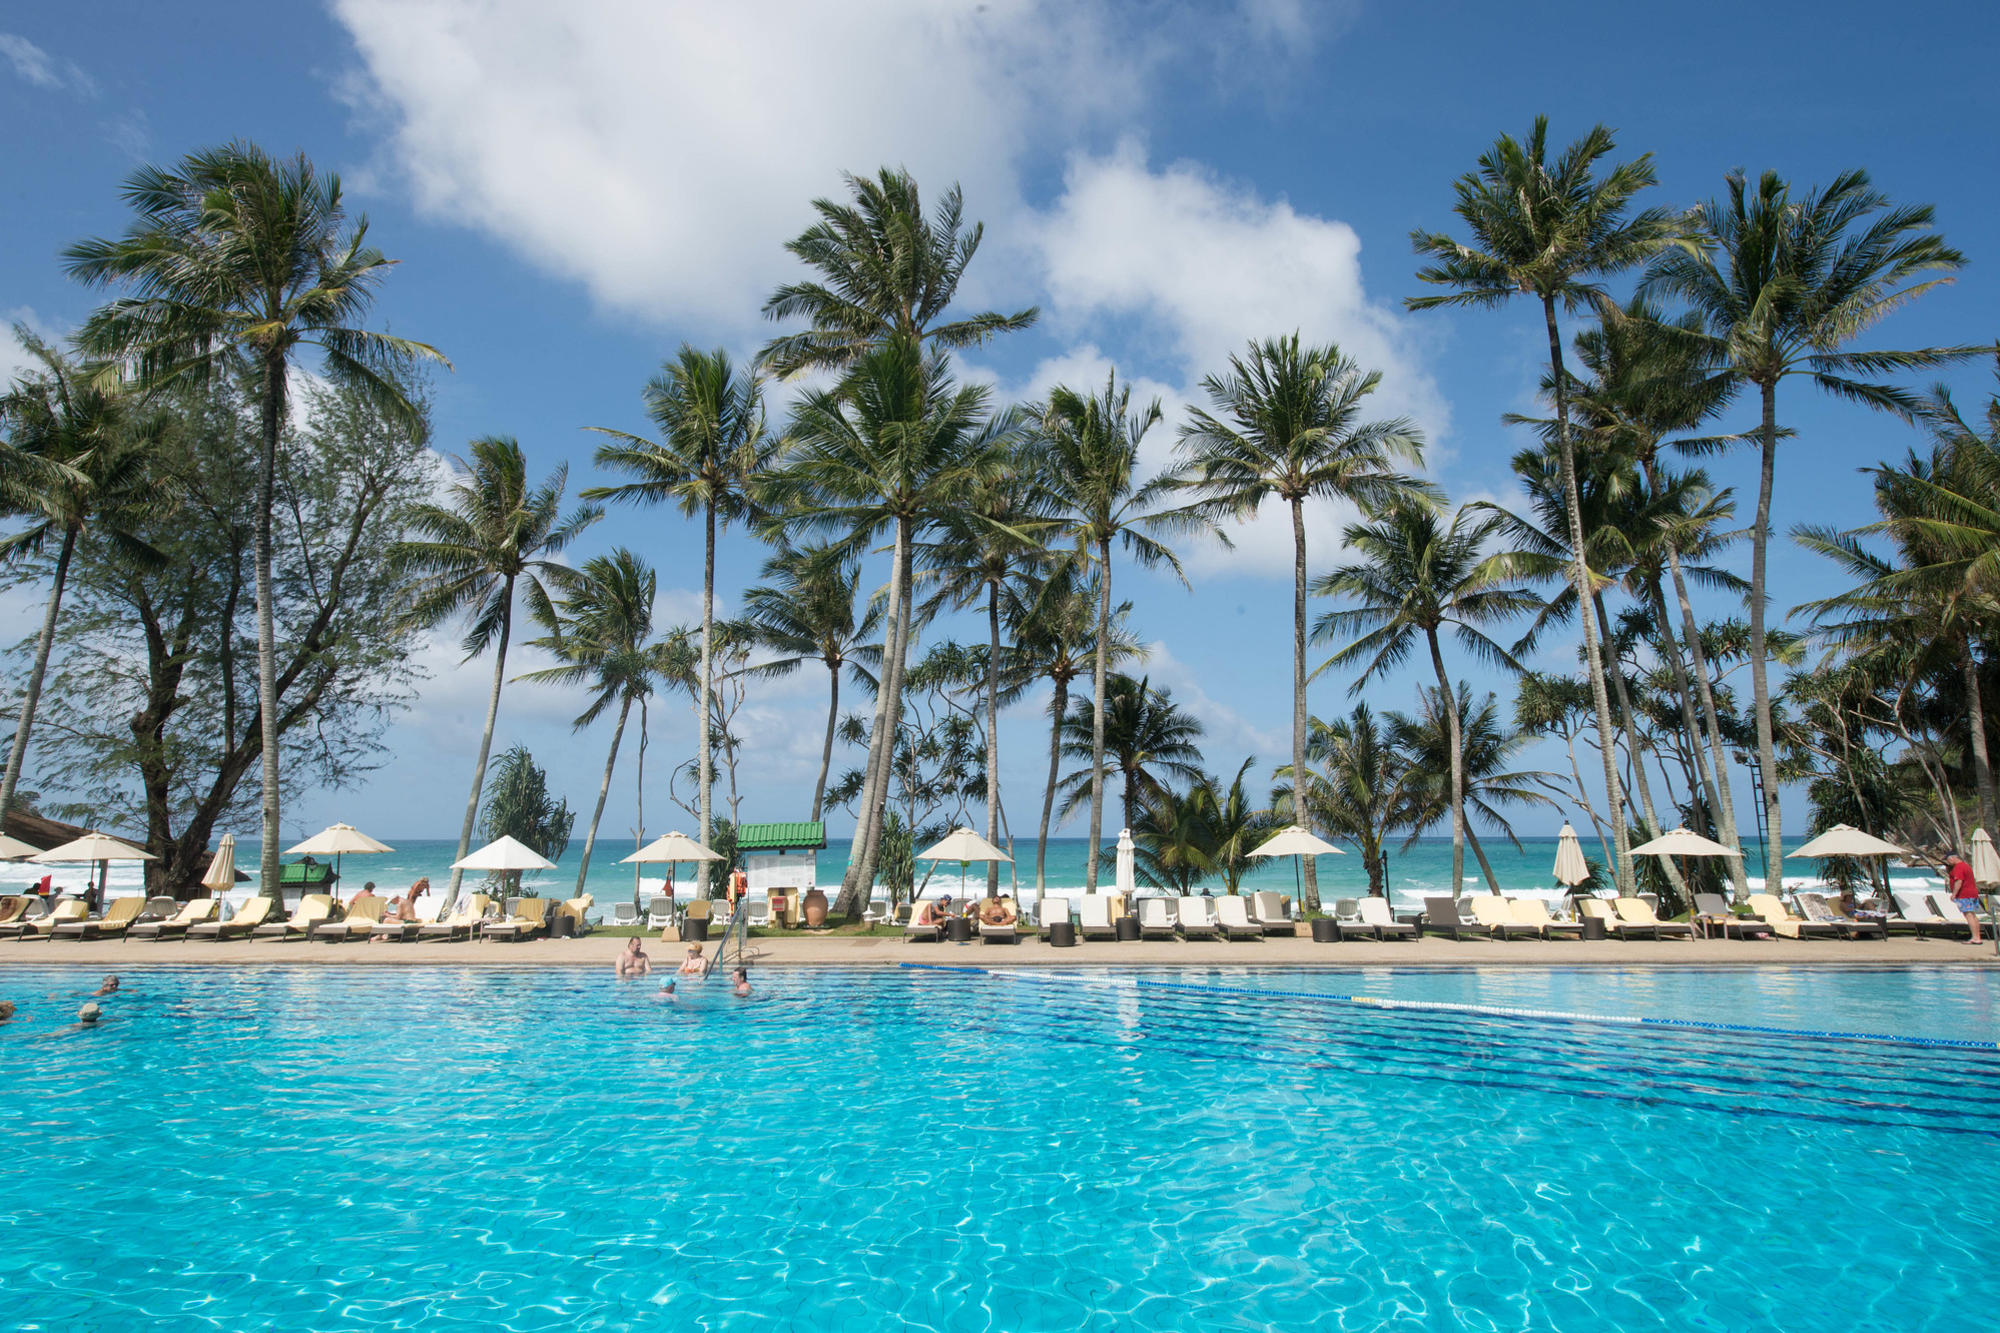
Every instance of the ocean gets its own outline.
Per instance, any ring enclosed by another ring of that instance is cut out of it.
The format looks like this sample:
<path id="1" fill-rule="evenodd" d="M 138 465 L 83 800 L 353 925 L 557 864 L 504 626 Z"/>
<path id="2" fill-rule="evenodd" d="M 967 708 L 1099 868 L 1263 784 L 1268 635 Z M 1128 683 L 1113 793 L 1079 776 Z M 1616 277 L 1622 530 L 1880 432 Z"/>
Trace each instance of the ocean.
<path id="1" fill-rule="evenodd" d="M 340 890 L 345 897 L 371 879 L 384 894 L 402 893 L 417 877 L 428 875 L 437 886 L 448 883 L 456 839 L 389 839 L 393 853 L 342 858 Z M 1420 908 L 1423 896 L 1443 893 L 1450 877 L 1450 839 L 1425 837 L 1407 852 L 1390 851 L 1388 870 L 1392 903 L 1399 908 Z M 1552 868 L 1558 841 L 1555 837 L 1523 838 L 1520 850 L 1497 838 L 1484 844 L 1502 890 L 1510 894 L 1557 894 Z M 601 903 L 632 897 L 635 868 L 618 862 L 634 848 L 629 838 L 599 841 L 585 887 Z M 1087 839 L 1067 836 L 1049 841 L 1046 889 L 1067 896 L 1082 892 Z M 1364 894 L 1368 887 L 1358 854 L 1320 857 L 1320 893 L 1325 900 Z M 573 894 L 583 846 L 578 838 L 559 860 L 557 870 L 523 875 L 523 892 L 565 898 Z M 1033 895 L 1035 842 L 1025 838 L 1014 843 L 1015 866 L 1002 865 L 1002 889 L 1024 897 Z M 1258 863 L 1244 879 L 1245 889 L 1293 893 L 1296 871 L 1290 857 Z M 850 840 L 836 839 L 818 855 L 817 880 L 830 893 L 837 889 L 849 856 Z M 49 868 L 0 861 L 0 891 L 35 883 Z M 107 882 L 113 896 L 137 891 L 142 881 L 137 864 L 112 864 Z M 958 892 L 959 865 L 938 864 L 929 883 L 929 893 Z M 1891 879 L 1898 887 L 1941 887 L 1921 870 L 1894 866 Z M 1815 885 L 1810 862 L 1787 867 L 1787 887 Z M 56 884 L 81 887 L 84 867 L 54 867 Z M 238 867 L 255 869 L 257 842 L 238 842 Z M 1466 892 L 1480 892 L 1484 882 L 1468 850 Z M 1753 890 L 1764 884 L 1758 855 L 1750 853 L 1749 876 Z M 983 887 L 983 866 L 967 866 L 966 885 Z M 647 867 L 646 887 L 656 890 L 663 879 L 656 867 Z M 678 867 L 677 881 L 688 884 L 690 867 Z M 1586 855 L 1599 855 L 1593 841 L 1585 840 Z M 1109 883 L 1109 868 L 1100 875 L 1100 883 Z M 920 883 L 927 867 L 918 863 Z"/>

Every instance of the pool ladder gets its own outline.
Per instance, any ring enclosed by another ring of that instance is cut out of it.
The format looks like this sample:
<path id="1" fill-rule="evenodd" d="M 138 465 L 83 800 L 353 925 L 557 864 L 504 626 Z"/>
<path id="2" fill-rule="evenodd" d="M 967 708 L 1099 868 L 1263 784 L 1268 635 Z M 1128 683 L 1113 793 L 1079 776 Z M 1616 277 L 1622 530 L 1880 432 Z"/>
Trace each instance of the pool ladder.
<path id="1" fill-rule="evenodd" d="M 747 947 L 747 935 L 749 912 L 748 899 L 746 895 L 736 903 L 726 924 L 719 948 L 710 970 L 719 970 L 731 965 L 728 961 L 729 951 L 733 940 L 736 950 L 736 958 L 733 966 L 747 966 L 749 959 Z"/>

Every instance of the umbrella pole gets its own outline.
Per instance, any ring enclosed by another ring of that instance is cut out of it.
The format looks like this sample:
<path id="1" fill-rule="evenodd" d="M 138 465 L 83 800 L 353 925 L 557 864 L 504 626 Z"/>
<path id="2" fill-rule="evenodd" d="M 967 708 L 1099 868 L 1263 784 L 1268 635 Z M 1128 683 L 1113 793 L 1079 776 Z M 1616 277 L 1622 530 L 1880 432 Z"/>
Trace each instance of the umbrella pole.
<path id="1" fill-rule="evenodd" d="M 1295 911 L 1302 907 L 1302 856 L 1295 856 Z"/>

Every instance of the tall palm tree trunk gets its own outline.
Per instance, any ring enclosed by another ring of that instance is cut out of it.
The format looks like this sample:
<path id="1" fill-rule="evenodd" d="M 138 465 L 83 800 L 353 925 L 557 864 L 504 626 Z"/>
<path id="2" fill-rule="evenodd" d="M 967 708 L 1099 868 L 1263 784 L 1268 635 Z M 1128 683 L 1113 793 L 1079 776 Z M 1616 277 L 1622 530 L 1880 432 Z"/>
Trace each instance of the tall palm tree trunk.
<path id="1" fill-rule="evenodd" d="M 1728 758 L 1706 657 L 1677 550 L 1669 545 L 1668 560 L 1681 616 L 1683 637 L 1698 686 L 1697 697 L 1700 702 L 1714 776 L 1715 803 L 1724 843 L 1741 851 L 1742 845 L 1735 813 L 1729 775 Z M 1748 901 L 1747 869 L 1742 857 L 1726 858 L 1735 902 Z"/>
<path id="2" fill-rule="evenodd" d="M 577 878 L 575 896 L 583 896 L 588 872 L 601 817 L 606 803 L 623 732 L 628 718 L 632 700 L 629 694 L 622 700 L 599 792 L 588 828 Z"/>
<path id="3" fill-rule="evenodd" d="M 1553 297 L 1543 298 L 1558 429 L 1558 460 L 1574 563 L 1572 577 L 1579 600 L 1592 596 L 1571 431 L 1567 411 L 1566 373 Z M 1622 812 L 1624 801 L 1616 766 L 1610 704 L 1598 639 L 1591 615 L 1579 615 L 1603 763 L 1608 808 L 1612 813 L 1612 830 L 1616 853 L 1615 877 L 1619 896 L 1632 896 L 1636 893 L 1629 853 L 1629 840 Z"/>
<path id="4" fill-rule="evenodd" d="M 1426 636 L 1443 707 L 1446 713 L 1450 751 L 1451 810 L 1453 842 L 1451 892 L 1455 898 L 1459 893 L 1463 884 L 1467 826 L 1464 805 L 1463 743 L 1455 690 L 1446 672 L 1435 628 L 1426 628 Z"/>
<path id="5" fill-rule="evenodd" d="M 717 523 L 715 507 L 712 501 L 706 507 L 702 645 L 698 734 L 699 760 L 698 768 L 700 841 L 706 847 L 710 842 L 712 827 L 712 793 L 713 771 L 712 740 L 713 682 L 713 611 L 716 527 Z M 697 866 L 697 896 L 704 898 L 711 896 L 708 861 Z"/>
<path id="6" fill-rule="evenodd" d="M 284 408 L 287 370 L 285 355 L 276 351 L 265 357 L 257 500 L 254 522 L 254 560 L 256 568 L 256 620 L 258 644 L 258 689 L 262 778 L 260 867 L 261 893 L 273 899 L 281 910 L 283 901 L 279 867 L 280 807 L 279 731 L 275 674 L 275 639 L 272 578 L 273 554 L 272 518 L 275 484 L 275 460 Z M 458 877 L 455 872 L 453 886 L 456 890 Z"/>
<path id="7" fill-rule="evenodd" d="M 494 672 L 480 748 L 455 860 L 463 860 L 468 853 L 475 825 L 505 677 L 505 665 L 511 627 L 514 577 L 510 574 L 505 581 L 503 592 L 504 603 L 497 646 Z M 456 900 L 463 877 L 463 870 L 453 869 L 449 892 Z"/>
<path id="8" fill-rule="evenodd" d="M 995 846 L 999 845 L 999 747 L 997 723 L 998 664 L 1000 649 L 1000 620 L 998 604 L 998 583 L 989 582 L 989 657 L 986 686 L 987 735 L 986 740 L 986 772 L 987 840 Z M 998 862 L 988 862 L 987 897 L 997 897 L 999 880 Z"/>
<path id="9" fill-rule="evenodd" d="M 1036 864 L 1036 885 L 1038 900 L 1045 891 L 1045 870 L 1047 846 L 1055 796 L 1058 782 L 1062 723 L 1067 710 L 1069 690 L 1067 677 L 1058 676 L 1055 681 L 1052 702 L 1052 721 L 1049 754 L 1049 768 L 1038 834 Z"/>
<path id="10" fill-rule="evenodd" d="M 1307 698 L 1306 645 L 1307 548 L 1302 499 L 1295 497 L 1290 501 L 1294 541 L 1293 671 L 1292 762 L 1294 792 L 1293 811 L 1295 823 L 1310 830 L 1311 824 L 1308 804 L 1303 798 L 1306 768 Z M 1301 907 L 1308 912 L 1317 912 L 1320 906 L 1315 857 L 1306 857 L 1302 868 Z"/>
<path id="11" fill-rule="evenodd" d="M 1483 850 L 1483 846 L 1468 821 L 1466 827 L 1467 841 L 1491 893 L 1500 894 L 1502 890 L 1496 875 Z"/>
<path id="12" fill-rule="evenodd" d="M 1706 737 L 1698 715 L 1693 687 L 1690 682 L 1679 639 L 1672 628 L 1670 612 L 1657 571 L 1648 583 L 1661 637 L 1673 676 L 1682 725 L 1687 738 L 1687 750 L 1707 808 L 1713 815 L 1725 846 L 1736 847 L 1733 812 L 1726 813 L 1723 808 L 1727 793 L 1718 786 L 1715 770 L 1710 761 Z M 1742 876 L 1741 856 L 1726 859 L 1733 882 Z"/>
<path id="13" fill-rule="evenodd" d="M 895 737 L 900 721 L 900 694 L 905 674 L 905 659 L 911 626 L 910 595 L 912 532 L 908 518 L 897 518 L 888 610 L 889 626 L 874 731 L 871 735 L 868 773 L 865 778 L 857 839 L 836 911 L 856 916 L 866 907 L 879 861 L 881 836 L 893 766 Z"/>
<path id="14" fill-rule="evenodd" d="M 840 662 L 830 663 L 830 702 L 822 754 L 811 810 L 811 819 L 816 822 L 822 818 L 824 795 L 837 729 L 840 687 L 839 682 Z"/>
<path id="15" fill-rule="evenodd" d="M 649 736 L 648 700 L 643 694 L 639 699 L 640 711 L 639 741 L 636 768 L 634 849 L 637 853 L 645 844 L 645 828 L 643 810 L 644 775 Z M 633 906 L 636 912 L 640 905 L 642 866 L 634 862 Z"/>
<path id="16" fill-rule="evenodd" d="M 1758 499 L 1752 535 L 1752 568 L 1749 616 L 1750 650 L 1758 764 L 1764 788 L 1766 839 L 1764 864 L 1767 890 L 1773 889 L 1772 877 L 1782 886 L 1782 851 L 1780 791 L 1775 759 L 1770 696 L 1766 665 L 1767 647 L 1765 623 L 1766 566 L 1770 511 L 1774 484 L 1777 431 L 1775 407 L 1775 383 L 1762 384 L 1761 461 Z"/>
<path id="17" fill-rule="evenodd" d="M 0 817 L 12 806 L 23 769 L 29 737 L 45 679 L 67 575 L 77 537 L 76 526 L 66 526 L 58 554 L 34 661 L 12 740 L 4 777 L 0 782 Z"/>
<path id="18" fill-rule="evenodd" d="M 1094 666 L 1093 759 L 1091 786 L 1091 809 L 1088 831 L 1088 847 L 1085 870 L 1085 893 L 1095 892 L 1097 883 L 1097 861 L 1102 839 L 1102 822 L 1104 790 L 1105 705 L 1111 586 L 1108 539 L 1099 542 L 1099 556 L 1101 572 L 1100 601 Z"/>
<path id="19" fill-rule="evenodd" d="M 1655 809 L 1643 760 L 1643 751 L 1627 684 L 1616 660 L 1609 663 L 1607 673 L 1615 689 L 1620 721 L 1633 771 L 1633 786 L 1642 820 L 1650 839 L 1657 839 L 1664 831 Z M 1673 858 L 1658 858 L 1669 884 L 1682 901 L 1691 905 L 1684 883 Z M 1612 630 L 1602 593 L 1593 593 L 1592 600 L 1603 641 L 1607 646 L 1613 642 Z"/>
<path id="20" fill-rule="evenodd" d="M 1982 695 L 1972 641 L 1963 645 L 1961 656 L 1966 692 L 1971 746 L 1980 811 L 1981 825 L 1991 831 L 1996 831 L 1996 820 L 2000 820 L 2000 800 L 1996 800 L 1994 776 L 1990 762 Z"/>

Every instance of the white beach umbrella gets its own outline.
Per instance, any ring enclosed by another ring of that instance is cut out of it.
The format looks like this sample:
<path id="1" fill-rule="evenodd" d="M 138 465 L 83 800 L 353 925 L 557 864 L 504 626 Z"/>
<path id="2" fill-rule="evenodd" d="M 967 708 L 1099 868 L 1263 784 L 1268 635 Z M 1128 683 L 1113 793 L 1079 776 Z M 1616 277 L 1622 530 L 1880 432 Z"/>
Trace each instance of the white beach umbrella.
<path id="1" fill-rule="evenodd" d="M 529 870 L 554 869 L 556 864 L 511 836 L 505 835 L 451 865 L 453 870 L 481 870 L 509 876 L 509 883 L 518 886 L 520 873 Z"/>
<path id="2" fill-rule="evenodd" d="M 1970 864 L 1976 881 L 1983 884 L 2000 885 L 2000 857 L 1991 838 L 1983 828 L 1978 828 L 1972 836 Z"/>
<path id="3" fill-rule="evenodd" d="M 106 864 L 111 861 L 155 860 L 155 855 L 133 845 L 93 830 L 70 842 L 26 858 L 37 864 L 94 863 L 101 879 Z"/>
<path id="4" fill-rule="evenodd" d="M 723 860 L 721 856 L 698 841 L 677 831 L 673 831 L 661 836 L 621 861 L 637 865 L 658 864 L 698 863 Z M 671 893 L 671 870 L 666 883 Z M 635 883 L 635 904 L 639 886 Z"/>
<path id="5" fill-rule="evenodd" d="M 1012 858 L 969 828 L 959 828 L 931 847 L 917 854 L 917 858 L 935 861 L 958 861 L 961 866 L 961 898 L 965 897 L 966 864 L 973 861 L 986 862 L 1011 862 Z"/>
<path id="6" fill-rule="evenodd" d="M 1681 858 L 1683 880 L 1687 880 L 1686 857 L 1708 857 L 1741 858 L 1741 853 L 1683 827 L 1679 827 L 1655 839 L 1631 849 L 1631 854 Z"/>
<path id="7" fill-rule="evenodd" d="M 1560 830 L 1557 851 L 1553 869 L 1554 878 L 1560 883 L 1572 888 L 1590 879 L 1590 872 L 1577 833 L 1571 824 L 1566 821 Z"/>
<path id="8" fill-rule="evenodd" d="M 331 856 L 335 859 L 334 879 L 339 880 L 339 857 L 344 854 L 373 854 L 393 852 L 393 848 L 376 840 L 345 823 L 335 823 L 312 837 L 286 850 L 286 854 L 322 856 Z"/>
<path id="9" fill-rule="evenodd" d="M 1124 828 L 1120 831 L 1115 853 L 1115 890 L 1126 898 L 1128 904 L 1136 893 L 1136 848 L 1130 828 Z"/>
<path id="10" fill-rule="evenodd" d="M 1843 856 L 1882 856 L 1907 854 L 1907 849 L 1845 824 L 1838 824 L 1786 855 L 1786 859 Z"/>
<path id="11" fill-rule="evenodd" d="M 1291 855 L 1295 858 L 1295 901 L 1302 896 L 1302 857 L 1308 855 L 1345 854 L 1343 850 L 1319 838 L 1297 824 L 1292 824 L 1247 854 L 1262 857 Z"/>
<path id="12" fill-rule="evenodd" d="M 0 834 L 0 860 L 16 860 L 28 858 L 37 854 L 41 849 L 10 836 Z"/>
<path id="13" fill-rule="evenodd" d="M 233 833 L 225 833 L 221 839 L 207 869 L 200 882 L 205 887 L 216 893 L 226 892 L 235 885 L 235 839 Z"/>

